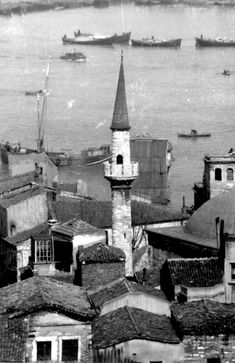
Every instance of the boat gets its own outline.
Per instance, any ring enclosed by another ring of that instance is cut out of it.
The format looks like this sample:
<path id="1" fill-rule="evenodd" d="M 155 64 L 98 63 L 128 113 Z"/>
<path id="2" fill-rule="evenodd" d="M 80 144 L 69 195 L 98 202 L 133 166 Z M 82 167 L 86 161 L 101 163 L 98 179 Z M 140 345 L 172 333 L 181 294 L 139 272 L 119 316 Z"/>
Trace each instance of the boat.
<path id="1" fill-rule="evenodd" d="M 229 69 L 224 69 L 224 72 L 223 70 L 222 75 L 226 76 L 230 76 L 231 73 Z"/>
<path id="2" fill-rule="evenodd" d="M 52 161 L 59 167 L 75 165 L 85 165 L 89 166 L 99 163 L 101 163 L 110 159 L 111 155 L 110 145 L 102 145 L 99 147 L 90 147 L 87 149 L 80 151 L 82 152 L 78 154 L 67 152 L 59 152 L 55 151 L 55 152 L 52 151 L 47 153 Z"/>
<path id="3" fill-rule="evenodd" d="M 106 38 L 112 37 L 113 43 L 120 43 L 129 42 L 130 38 L 131 32 L 124 32 L 121 34 L 115 34 L 111 36 L 112 35 L 105 35 Z M 100 37 L 102 36 L 88 33 L 82 33 L 79 29 L 76 33 L 76 31 L 74 32 L 75 38 L 84 37 Z"/>
<path id="4" fill-rule="evenodd" d="M 84 36 L 72 38 L 70 38 L 65 35 L 62 38 L 63 44 L 67 44 L 92 45 L 111 45 L 113 42 L 113 37 L 111 36 L 103 36 L 99 35 L 88 36 Z"/>
<path id="5" fill-rule="evenodd" d="M 179 137 L 188 138 L 206 137 L 210 137 L 211 135 L 211 133 L 198 133 L 197 130 L 193 129 L 188 133 L 177 133 L 178 138 Z"/>
<path id="6" fill-rule="evenodd" d="M 180 38 L 168 40 L 162 40 L 156 39 L 153 37 L 151 38 L 144 38 L 141 40 L 137 40 L 131 39 L 132 46 L 145 47 L 174 47 L 176 48 L 181 46 L 181 40 Z"/>
<path id="7" fill-rule="evenodd" d="M 65 55 L 60 56 L 60 59 L 72 61 L 78 62 L 82 62 L 86 61 L 86 56 L 81 52 L 74 52 L 76 51 L 69 53 L 65 53 Z"/>
<path id="8" fill-rule="evenodd" d="M 122 43 L 129 42 L 131 34 L 131 32 L 123 32 L 123 33 L 119 35 L 115 33 L 113 36 L 113 43 Z"/>
<path id="9" fill-rule="evenodd" d="M 233 40 L 228 39 L 224 37 L 225 38 L 218 37 L 215 39 L 203 38 L 202 35 L 199 39 L 198 37 L 195 38 L 196 42 L 195 46 L 198 47 L 235 47 L 235 41 Z"/>

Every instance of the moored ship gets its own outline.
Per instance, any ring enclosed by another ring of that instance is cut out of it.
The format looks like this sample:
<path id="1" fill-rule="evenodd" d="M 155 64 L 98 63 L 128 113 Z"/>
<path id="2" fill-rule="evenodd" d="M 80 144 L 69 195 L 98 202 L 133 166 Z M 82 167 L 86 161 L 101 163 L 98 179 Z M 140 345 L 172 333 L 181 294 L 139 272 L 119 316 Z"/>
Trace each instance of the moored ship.
<path id="1" fill-rule="evenodd" d="M 224 38 L 219 37 L 215 39 L 204 38 L 202 35 L 200 38 L 195 38 L 196 43 L 195 46 L 198 47 L 235 47 L 235 41 L 230 39 Z"/>
<path id="2" fill-rule="evenodd" d="M 151 38 L 144 38 L 141 40 L 137 40 L 131 39 L 132 46 L 139 47 L 170 47 L 177 48 L 181 46 L 181 40 L 180 38 L 176 39 L 166 40 L 156 39 L 153 37 Z"/>

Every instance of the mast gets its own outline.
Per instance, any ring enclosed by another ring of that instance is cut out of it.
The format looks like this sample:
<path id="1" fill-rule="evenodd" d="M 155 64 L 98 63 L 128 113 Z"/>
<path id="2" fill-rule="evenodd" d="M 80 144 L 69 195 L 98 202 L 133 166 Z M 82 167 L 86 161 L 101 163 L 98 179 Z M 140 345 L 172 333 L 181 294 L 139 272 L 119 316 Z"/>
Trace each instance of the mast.
<path id="1" fill-rule="evenodd" d="M 47 89 L 49 77 L 49 63 L 48 63 L 46 71 L 46 77 L 44 87 L 42 91 L 37 93 L 38 114 L 38 129 L 37 148 L 37 152 L 42 152 L 44 148 L 44 123 L 45 115 L 47 104 Z M 39 102 L 41 95 L 43 99 L 42 102 L 42 106 L 41 117 L 40 115 Z"/>

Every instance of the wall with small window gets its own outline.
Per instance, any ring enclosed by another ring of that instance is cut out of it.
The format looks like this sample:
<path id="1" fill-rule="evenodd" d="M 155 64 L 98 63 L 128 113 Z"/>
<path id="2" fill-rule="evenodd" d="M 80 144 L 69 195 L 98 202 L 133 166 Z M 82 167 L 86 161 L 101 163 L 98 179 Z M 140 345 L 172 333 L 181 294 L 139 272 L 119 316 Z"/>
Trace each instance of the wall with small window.
<path id="1" fill-rule="evenodd" d="M 71 363 L 79 362 L 90 363 L 92 360 L 91 335 L 91 322 L 86 322 L 86 323 L 79 321 L 58 313 L 43 312 L 35 315 L 30 323 L 30 328 L 28 336 L 29 336 L 27 344 L 27 357 L 30 362 L 40 362 L 51 361 Z"/>
<path id="2" fill-rule="evenodd" d="M 40 224 L 47 222 L 48 218 L 48 212 L 47 199 L 46 192 L 40 191 L 35 191 L 30 195 L 26 198 L 22 200 L 15 204 L 10 205 L 7 209 L 8 229 L 8 235 L 11 236 L 11 231 L 12 221 L 18 221 L 15 224 L 15 233 L 19 233 L 27 230 L 37 226 Z"/>
<path id="3" fill-rule="evenodd" d="M 224 191 L 229 190 L 235 188 L 235 182 L 234 178 L 235 164 L 233 167 L 233 164 L 229 163 L 218 163 L 214 164 L 206 164 L 205 166 L 203 178 L 204 180 L 204 187 L 208 190 L 210 194 L 210 198 L 214 197 L 215 196 Z"/>

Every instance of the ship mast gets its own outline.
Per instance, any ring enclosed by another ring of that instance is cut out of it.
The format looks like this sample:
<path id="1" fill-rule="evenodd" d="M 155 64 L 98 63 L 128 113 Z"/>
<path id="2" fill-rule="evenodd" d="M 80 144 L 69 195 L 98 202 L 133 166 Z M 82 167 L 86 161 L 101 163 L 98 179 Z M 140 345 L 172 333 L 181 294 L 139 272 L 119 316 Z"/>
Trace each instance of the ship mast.
<path id="1" fill-rule="evenodd" d="M 37 152 L 39 153 L 43 151 L 44 149 L 44 123 L 45 115 L 47 104 L 47 90 L 49 75 L 49 62 L 46 71 L 46 77 L 45 81 L 44 88 L 42 91 L 37 93 L 37 99 L 38 119 L 38 129 L 37 148 Z M 41 116 L 40 113 L 40 109 L 39 105 L 40 97 L 44 98 L 43 99 L 42 101 L 42 105 Z"/>

